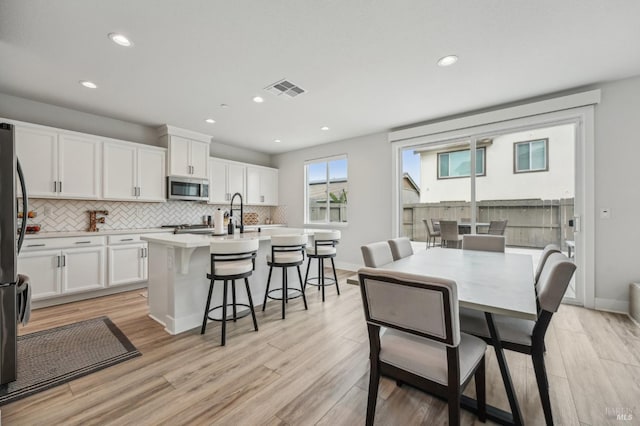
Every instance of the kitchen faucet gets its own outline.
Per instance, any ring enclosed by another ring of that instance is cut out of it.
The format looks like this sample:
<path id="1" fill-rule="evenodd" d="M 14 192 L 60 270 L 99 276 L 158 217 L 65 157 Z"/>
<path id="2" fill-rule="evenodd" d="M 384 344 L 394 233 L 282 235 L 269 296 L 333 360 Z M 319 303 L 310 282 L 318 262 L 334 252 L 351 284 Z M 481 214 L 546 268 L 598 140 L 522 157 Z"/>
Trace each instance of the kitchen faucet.
<path id="1" fill-rule="evenodd" d="M 238 196 L 240 199 L 240 222 L 239 231 L 240 233 L 244 233 L 243 211 L 243 199 L 241 194 L 237 192 L 235 193 L 234 193 L 231 199 L 230 210 L 230 220 L 232 220 L 233 214 L 233 205 L 235 197 Z"/>
<path id="2" fill-rule="evenodd" d="M 105 217 L 96 218 L 98 217 L 95 217 L 99 214 L 100 214 L 105 216 L 109 214 L 108 210 L 91 210 L 87 211 L 89 214 L 89 221 L 90 223 L 88 231 L 91 232 L 96 232 L 100 230 L 96 227 L 98 223 L 104 224 L 105 222 Z"/>

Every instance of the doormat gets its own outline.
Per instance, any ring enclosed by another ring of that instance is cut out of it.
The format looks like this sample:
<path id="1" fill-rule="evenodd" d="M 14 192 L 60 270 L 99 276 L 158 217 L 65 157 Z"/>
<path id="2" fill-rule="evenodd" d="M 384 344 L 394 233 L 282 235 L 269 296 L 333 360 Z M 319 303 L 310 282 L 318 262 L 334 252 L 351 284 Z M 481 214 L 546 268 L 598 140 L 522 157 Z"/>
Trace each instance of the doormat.
<path id="1" fill-rule="evenodd" d="M 109 318 L 105 316 L 20 336 L 17 340 L 17 380 L 0 387 L 0 406 L 8 403 L 65 383 L 141 355 L 141 354 L 123 333 Z"/>

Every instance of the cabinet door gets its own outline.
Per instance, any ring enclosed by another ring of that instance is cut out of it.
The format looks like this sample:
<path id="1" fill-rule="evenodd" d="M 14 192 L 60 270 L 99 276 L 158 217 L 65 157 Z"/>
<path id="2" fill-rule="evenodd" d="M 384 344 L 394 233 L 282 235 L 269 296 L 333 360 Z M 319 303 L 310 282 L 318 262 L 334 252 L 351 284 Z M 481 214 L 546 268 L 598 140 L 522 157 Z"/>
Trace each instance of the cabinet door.
<path id="1" fill-rule="evenodd" d="M 256 167 L 247 166 L 247 180 L 246 195 L 247 193 L 246 202 L 248 204 L 262 204 L 261 191 L 261 169 Z"/>
<path id="2" fill-rule="evenodd" d="M 60 197 L 69 198 L 82 198 L 97 199 L 100 195 L 101 165 L 101 142 L 97 140 L 78 136 L 61 134 L 58 143 L 59 166 L 58 173 L 59 188 L 58 189 Z"/>
<path id="3" fill-rule="evenodd" d="M 138 171 L 137 169 L 139 193 L 138 199 L 146 201 L 166 201 L 166 178 L 165 173 L 166 169 L 165 152 L 160 150 L 148 150 L 140 148 L 138 151 Z"/>
<path id="4" fill-rule="evenodd" d="M 18 270 L 22 273 L 29 276 L 32 287 L 32 299 L 37 300 L 49 297 L 61 295 L 61 254 L 60 250 L 45 250 L 43 251 L 38 251 L 22 253 L 18 256 L 17 263 Z"/>
<path id="5" fill-rule="evenodd" d="M 227 189 L 230 197 L 235 193 L 240 193 L 245 199 L 245 180 L 246 166 L 238 164 L 232 163 L 227 163 Z"/>
<path id="6" fill-rule="evenodd" d="M 209 151 L 209 143 L 196 141 L 191 141 L 190 148 L 190 164 L 192 167 L 192 172 L 191 176 L 195 178 L 199 178 L 208 179 L 208 165 L 210 152 Z"/>
<path id="7" fill-rule="evenodd" d="M 176 136 L 170 136 L 169 149 L 169 175 L 176 176 L 192 177 L 190 159 L 190 140 Z M 203 178 L 207 178 L 206 174 Z"/>
<path id="8" fill-rule="evenodd" d="M 277 169 L 263 169 L 261 176 L 261 195 L 263 199 L 263 204 L 273 206 L 278 205 L 278 177 L 279 173 Z"/>
<path id="9" fill-rule="evenodd" d="M 136 148 L 130 145 L 105 142 L 103 149 L 103 198 L 107 199 L 132 200 L 136 199 Z"/>
<path id="10" fill-rule="evenodd" d="M 108 286 L 114 286 L 121 285 L 144 281 L 148 280 L 148 259 L 146 255 L 147 248 L 147 244 L 143 243 L 137 244 L 127 244 L 108 247 L 108 260 L 109 264 L 108 273 Z"/>
<path id="11" fill-rule="evenodd" d="M 15 133 L 16 151 L 24 173 L 29 197 L 53 197 L 57 196 L 56 182 L 58 181 L 58 156 L 57 152 L 58 139 L 57 132 L 26 127 L 16 126 Z"/>
<path id="12" fill-rule="evenodd" d="M 209 203 L 214 204 L 223 204 L 229 202 L 227 187 L 226 168 L 227 163 L 219 160 L 210 160 L 209 169 Z"/>
<path id="13" fill-rule="evenodd" d="M 62 293 L 69 293 L 105 288 L 105 248 L 101 246 L 99 247 L 92 247 L 62 250 L 63 265 L 62 268 Z"/>

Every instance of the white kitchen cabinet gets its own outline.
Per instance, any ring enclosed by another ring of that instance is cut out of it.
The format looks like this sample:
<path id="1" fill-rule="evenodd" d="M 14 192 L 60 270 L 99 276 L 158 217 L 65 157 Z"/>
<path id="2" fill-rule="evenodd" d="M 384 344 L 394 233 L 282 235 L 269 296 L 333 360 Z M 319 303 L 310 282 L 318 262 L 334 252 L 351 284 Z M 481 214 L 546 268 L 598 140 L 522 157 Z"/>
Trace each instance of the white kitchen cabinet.
<path id="1" fill-rule="evenodd" d="M 97 139 L 87 136 L 59 132 L 52 129 L 16 125 L 15 137 L 17 154 L 23 170 L 28 187 L 30 197 L 96 199 L 100 198 L 100 186 L 101 172 L 100 168 L 101 148 L 101 142 Z"/>
<path id="2" fill-rule="evenodd" d="M 264 167 L 254 166 L 247 166 L 247 195 L 246 203 L 257 205 L 278 205 L 278 170 Z"/>
<path id="3" fill-rule="evenodd" d="M 168 174 L 172 176 L 178 176 L 207 179 L 208 175 L 209 143 L 205 142 L 188 139 L 180 136 L 169 135 L 169 166 Z"/>
<path id="4" fill-rule="evenodd" d="M 41 250 L 32 252 L 22 252 L 18 257 L 17 267 L 20 272 L 29 276 L 32 290 L 32 299 L 36 300 L 60 295 L 62 290 L 61 283 L 61 265 L 62 263 L 60 250 Z"/>
<path id="5" fill-rule="evenodd" d="M 61 251 L 62 259 L 62 293 L 68 293 L 99 289 L 105 287 L 105 263 L 106 259 L 104 247 L 89 247 L 81 248 L 65 249 Z"/>
<path id="6" fill-rule="evenodd" d="M 103 199 L 142 201 L 166 201 L 165 160 L 166 156 L 164 148 L 146 147 L 129 143 L 105 142 L 103 158 Z"/>
<path id="7" fill-rule="evenodd" d="M 108 286 L 114 286 L 146 281 L 148 278 L 148 252 L 147 243 L 139 242 L 130 244 L 109 245 L 108 250 Z"/>
<path id="8" fill-rule="evenodd" d="M 219 204 L 230 203 L 233 193 L 240 193 L 245 199 L 245 181 L 246 165 L 240 163 L 211 158 L 209 162 L 210 177 L 209 188 L 209 204 Z"/>

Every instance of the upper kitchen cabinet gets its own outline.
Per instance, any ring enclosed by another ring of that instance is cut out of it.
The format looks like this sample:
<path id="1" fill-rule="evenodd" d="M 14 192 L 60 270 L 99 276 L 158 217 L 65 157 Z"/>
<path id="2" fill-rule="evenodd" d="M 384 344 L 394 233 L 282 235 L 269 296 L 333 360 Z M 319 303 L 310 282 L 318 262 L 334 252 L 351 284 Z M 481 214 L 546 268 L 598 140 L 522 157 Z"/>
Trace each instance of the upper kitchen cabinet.
<path id="1" fill-rule="evenodd" d="M 274 206 L 278 204 L 278 170 L 264 167 L 250 165 L 246 167 L 247 173 L 247 193 L 246 204 Z"/>
<path id="2" fill-rule="evenodd" d="M 142 201 L 166 201 L 166 180 L 165 176 L 166 164 L 166 153 L 165 149 L 129 143 L 105 142 L 103 160 L 103 199 Z"/>
<path id="3" fill-rule="evenodd" d="M 208 170 L 208 163 L 211 137 L 209 136 L 171 126 L 162 126 L 158 131 L 161 139 L 168 148 L 168 153 L 169 157 L 167 170 L 167 174 L 171 176 L 179 176 L 183 177 L 208 179 L 209 175 Z"/>
<path id="4" fill-rule="evenodd" d="M 210 177 L 209 180 L 209 203 L 214 204 L 222 204 L 230 202 L 233 194 L 239 193 L 245 198 L 245 175 L 246 165 L 241 163 L 211 158 L 209 162 Z"/>
<path id="5" fill-rule="evenodd" d="M 96 199 L 100 198 L 101 158 L 101 141 L 89 135 L 75 134 L 37 126 L 32 127 L 16 125 L 16 149 L 28 186 L 30 197 Z"/>

